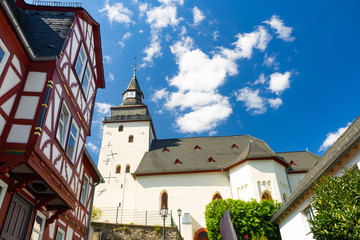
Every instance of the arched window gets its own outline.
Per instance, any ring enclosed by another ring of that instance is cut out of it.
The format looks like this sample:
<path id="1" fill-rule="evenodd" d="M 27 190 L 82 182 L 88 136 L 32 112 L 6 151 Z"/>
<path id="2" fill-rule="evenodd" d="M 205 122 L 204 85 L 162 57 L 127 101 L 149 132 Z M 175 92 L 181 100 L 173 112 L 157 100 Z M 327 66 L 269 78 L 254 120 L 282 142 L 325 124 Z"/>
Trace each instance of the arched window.
<path id="1" fill-rule="evenodd" d="M 130 173 L 130 165 L 128 163 L 126 166 L 126 173 Z"/>
<path id="2" fill-rule="evenodd" d="M 265 191 L 262 193 L 261 200 L 271 200 L 272 199 L 271 194 L 267 191 Z"/>
<path id="3" fill-rule="evenodd" d="M 214 201 L 216 199 L 222 199 L 222 196 L 218 193 L 216 193 L 213 197 L 212 201 Z"/>
<path id="4" fill-rule="evenodd" d="M 128 141 L 129 142 L 133 142 L 134 138 L 134 136 L 132 135 L 130 135 Z"/>
<path id="5" fill-rule="evenodd" d="M 119 163 L 117 166 L 116 164 L 116 169 L 115 173 L 119 174 L 121 171 L 121 167 Z"/>
<path id="6" fill-rule="evenodd" d="M 197 230 L 194 236 L 194 240 L 206 240 L 210 239 L 208 237 L 207 231 L 208 233 L 207 229 L 203 228 L 202 228 L 198 230 Z"/>
<path id="7" fill-rule="evenodd" d="M 284 192 L 283 195 L 283 200 L 285 204 L 287 200 L 287 196 Z"/>
<path id="8" fill-rule="evenodd" d="M 166 192 L 163 192 L 161 196 L 161 208 L 163 207 L 168 208 L 168 196 Z"/>
<path id="9" fill-rule="evenodd" d="M 118 129 L 119 132 L 122 132 L 123 130 L 123 125 L 120 125 Z"/>

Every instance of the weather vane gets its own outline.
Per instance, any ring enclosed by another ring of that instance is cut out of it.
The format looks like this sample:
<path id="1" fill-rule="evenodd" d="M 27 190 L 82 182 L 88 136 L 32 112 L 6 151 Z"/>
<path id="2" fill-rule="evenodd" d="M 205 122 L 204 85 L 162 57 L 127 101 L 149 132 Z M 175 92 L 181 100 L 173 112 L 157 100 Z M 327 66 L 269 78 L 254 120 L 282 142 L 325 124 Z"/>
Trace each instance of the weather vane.
<path id="1" fill-rule="evenodd" d="M 135 58 L 135 65 L 134 63 L 135 68 L 134 66 L 134 72 L 136 72 L 137 68 L 136 70 L 137 64 L 136 65 L 137 58 L 135 56 L 134 60 Z"/>

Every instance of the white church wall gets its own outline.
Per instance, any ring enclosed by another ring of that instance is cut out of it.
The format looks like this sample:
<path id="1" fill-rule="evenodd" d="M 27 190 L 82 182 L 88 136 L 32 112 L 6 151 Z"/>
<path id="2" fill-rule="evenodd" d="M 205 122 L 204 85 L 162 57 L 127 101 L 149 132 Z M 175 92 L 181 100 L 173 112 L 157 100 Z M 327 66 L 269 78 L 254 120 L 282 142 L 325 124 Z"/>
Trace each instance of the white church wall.
<path id="1" fill-rule="evenodd" d="M 177 209 L 181 209 L 183 213 L 190 213 L 192 220 L 192 227 L 193 231 L 206 227 L 205 220 L 205 206 L 212 201 L 212 199 L 215 193 L 220 193 L 223 199 L 231 198 L 232 196 L 229 184 L 228 172 L 216 172 L 214 173 L 200 173 L 178 174 L 157 175 L 147 176 L 138 176 L 136 179 L 139 185 L 136 201 L 137 209 L 140 210 L 147 210 L 158 211 L 161 206 L 161 195 L 165 190 L 168 195 L 168 204 L 169 212 L 172 211 L 175 222 L 178 225 Z"/>
<path id="2" fill-rule="evenodd" d="M 303 178 L 306 174 L 307 173 L 290 173 L 289 175 L 288 173 L 289 183 L 290 181 L 291 190 L 294 191 L 298 185 L 299 183 Z"/>
<path id="3" fill-rule="evenodd" d="M 236 199 L 240 199 L 246 201 L 248 201 L 252 199 L 250 198 L 258 199 L 253 189 L 257 186 L 251 181 L 251 167 L 248 163 L 247 161 L 235 167 L 234 167 L 229 170 L 229 174 L 230 178 L 232 194 L 235 200 Z"/>

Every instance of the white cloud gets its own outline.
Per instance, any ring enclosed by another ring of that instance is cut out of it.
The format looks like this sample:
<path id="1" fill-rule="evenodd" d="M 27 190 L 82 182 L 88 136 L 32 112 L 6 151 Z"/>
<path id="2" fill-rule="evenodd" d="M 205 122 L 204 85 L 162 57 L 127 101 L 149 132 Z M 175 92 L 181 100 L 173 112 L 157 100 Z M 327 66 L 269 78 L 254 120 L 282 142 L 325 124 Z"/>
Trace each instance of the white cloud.
<path id="1" fill-rule="evenodd" d="M 272 54 L 269 56 L 266 54 L 265 53 L 263 65 L 267 66 L 268 67 L 272 67 L 272 66 L 277 70 L 279 66 L 279 62 L 276 61 L 276 54 Z"/>
<path id="2" fill-rule="evenodd" d="M 86 147 L 92 151 L 92 152 L 97 153 L 99 152 L 99 148 L 94 144 L 92 142 L 88 142 L 87 144 L 86 142 Z"/>
<path id="3" fill-rule="evenodd" d="M 142 28 L 140 31 L 139 29 L 139 33 L 143 33 L 143 32 Z"/>
<path id="4" fill-rule="evenodd" d="M 124 47 L 125 45 L 125 40 L 129 39 L 132 35 L 132 33 L 128 32 L 126 32 L 122 38 L 122 40 L 118 42 L 121 47 Z"/>
<path id="5" fill-rule="evenodd" d="M 324 151 L 328 149 L 340 136 L 344 133 L 351 124 L 350 122 L 344 127 L 340 128 L 335 132 L 329 132 L 325 140 L 321 146 L 318 151 Z"/>
<path id="6" fill-rule="evenodd" d="M 110 22 L 111 23 L 115 22 L 113 21 L 120 23 L 130 23 L 132 22 L 131 17 L 133 13 L 127 8 L 123 6 L 124 5 L 120 2 L 112 5 L 109 4 L 109 0 L 106 0 L 105 3 L 104 8 L 99 10 L 99 12 L 105 12 Z"/>
<path id="7" fill-rule="evenodd" d="M 283 103 L 282 99 L 278 98 L 274 98 L 276 99 L 268 99 L 268 101 L 271 107 L 275 109 L 278 109 Z"/>
<path id="8" fill-rule="evenodd" d="M 176 6 L 169 6 L 161 5 L 161 6 L 153 8 L 146 12 L 147 16 L 147 23 L 149 23 L 152 28 L 156 29 L 160 29 L 169 26 L 167 25 L 175 26 L 177 25 L 179 21 L 176 17 L 177 13 L 177 9 Z"/>
<path id="9" fill-rule="evenodd" d="M 154 102 L 158 102 L 160 100 L 165 98 L 166 99 L 168 97 L 169 93 L 165 88 L 162 89 L 154 91 L 156 92 L 151 96 L 151 100 Z"/>
<path id="10" fill-rule="evenodd" d="M 270 25 L 271 27 L 272 28 L 276 30 L 277 38 L 279 38 L 283 40 L 288 42 L 296 40 L 294 39 L 296 38 L 291 36 L 293 29 L 292 27 L 286 27 L 283 22 L 278 16 L 274 15 L 273 15 L 270 21 L 264 21 L 264 23 L 266 23 Z"/>
<path id="11" fill-rule="evenodd" d="M 112 59 L 110 58 L 112 57 L 104 55 L 103 58 L 104 63 L 110 63 Z"/>
<path id="12" fill-rule="evenodd" d="M 260 84 L 264 84 L 266 80 L 266 78 L 264 74 L 262 73 L 261 73 L 258 78 L 254 83 L 255 85 Z"/>
<path id="13" fill-rule="evenodd" d="M 193 9 L 193 13 L 194 25 L 198 25 L 199 23 L 205 19 L 205 16 L 201 10 L 200 10 L 195 6 Z"/>
<path id="14" fill-rule="evenodd" d="M 148 4 L 147 3 L 143 3 L 139 5 L 139 9 L 140 13 L 139 16 L 142 17 L 148 9 Z"/>
<path id="15" fill-rule="evenodd" d="M 161 50 L 160 39 L 159 39 L 157 34 L 156 33 L 152 33 L 152 37 L 150 45 L 145 48 L 143 52 L 147 55 L 142 59 L 147 62 L 140 66 L 142 67 L 146 66 L 146 63 L 152 63 L 154 57 L 158 57 L 162 55 Z"/>
<path id="16" fill-rule="evenodd" d="M 114 77 L 113 73 L 109 72 L 109 78 L 108 76 L 109 81 L 114 81 L 115 78 Z"/>
<path id="17" fill-rule="evenodd" d="M 184 1 L 182 0 L 158 0 L 159 2 L 165 5 L 169 5 L 176 4 L 183 5 Z"/>
<path id="18" fill-rule="evenodd" d="M 260 95 L 259 97 L 259 89 L 255 90 L 251 90 L 250 88 L 246 87 L 235 92 L 236 100 L 244 102 L 245 105 L 247 109 L 246 110 L 252 113 L 257 114 L 262 114 L 266 112 L 266 108 L 264 100 Z"/>
<path id="19" fill-rule="evenodd" d="M 219 31 L 214 31 L 212 35 L 213 35 L 213 40 L 216 41 L 217 41 L 217 39 L 220 35 L 219 36 Z"/>
<path id="20" fill-rule="evenodd" d="M 96 112 L 100 114 L 105 115 L 111 112 L 110 111 L 111 104 L 98 102 L 96 103 L 95 104 L 95 108 Z"/>
<path id="21" fill-rule="evenodd" d="M 288 71 L 283 74 L 282 74 L 278 72 L 271 74 L 270 77 L 269 88 L 270 90 L 278 95 L 283 91 L 288 88 L 290 87 L 290 83 L 289 79 L 291 75 Z"/>

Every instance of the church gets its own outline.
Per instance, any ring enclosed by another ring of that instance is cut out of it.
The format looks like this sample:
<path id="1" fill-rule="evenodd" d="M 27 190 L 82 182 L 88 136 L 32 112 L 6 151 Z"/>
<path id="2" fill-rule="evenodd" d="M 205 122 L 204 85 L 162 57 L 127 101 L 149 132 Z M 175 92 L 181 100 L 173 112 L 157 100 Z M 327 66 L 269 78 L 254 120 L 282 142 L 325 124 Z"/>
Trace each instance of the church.
<path id="1" fill-rule="evenodd" d="M 217 137 L 200 137 L 165 139 L 157 139 L 154 125 L 149 111 L 144 101 L 144 96 L 136 76 L 136 68 L 134 73 L 123 95 L 123 102 L 119 105 L 111 108 L 111 116 L 105 117 L 103 135 L 98 164 L 98 168 L 105 180 L 104 184 L 99 185 L 94 196 L 94 205 L 103 211 L 102 218 L 98 221 L 113 223 L 148 225 L 162 225 L 162 219 L 158 211 L 163 207 L 168 208 L 169 215 L 166 219 L 166 225 L 177 225 L 181 231 L 181 235 L 187 240 L 205 239 L 207 235 L 204 212 L 207 204 L 215 199 L 225 199 L 229 198 L 247 200 L 273 199 L 279 202 L 285 203 L 292 192 L 317 160 L 320 157 L 307 151 L 279 152 L 274 152 L 265 141 L 249 135 L 240 135 Z M 180 215 L 176 212 L 180 209 Z"/>

